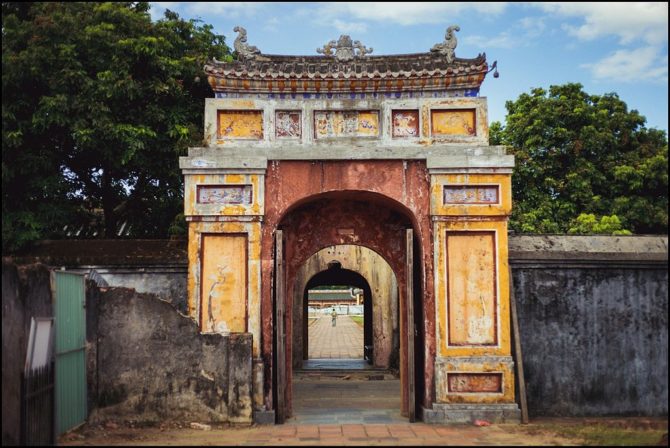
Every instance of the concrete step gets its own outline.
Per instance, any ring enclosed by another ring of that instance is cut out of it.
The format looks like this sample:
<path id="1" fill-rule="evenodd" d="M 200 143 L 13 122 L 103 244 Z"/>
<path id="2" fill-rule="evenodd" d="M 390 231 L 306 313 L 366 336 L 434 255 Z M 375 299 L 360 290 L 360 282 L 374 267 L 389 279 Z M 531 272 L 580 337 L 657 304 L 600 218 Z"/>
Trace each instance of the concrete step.
<path id="1" fill-rule="evenodd" d="M 335 369 L 311 370 L 294 370 L 294 379 L 304 381 L 318 381 L 322 380 L 326 381 L 339 380 L 346 381 L 350 380 L 355 381 L 368 380 L 372 381 L 391 380 L 397 380 L 398 376 L 394 371 L 386 369 L 369 369 L 363 370 L 357 369 L 353 370 L 347 369 Z"/>

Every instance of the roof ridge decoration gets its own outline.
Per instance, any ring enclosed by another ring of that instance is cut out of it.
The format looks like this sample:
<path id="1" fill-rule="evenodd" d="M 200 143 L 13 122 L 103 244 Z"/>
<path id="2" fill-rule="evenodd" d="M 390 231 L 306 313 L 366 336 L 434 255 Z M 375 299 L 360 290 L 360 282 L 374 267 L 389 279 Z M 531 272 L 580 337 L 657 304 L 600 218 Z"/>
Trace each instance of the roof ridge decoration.
<path id="1" fill-rule="evenodd" d="M 447 63 L 453 62 L 455 55 L 455 49 L 457 45 L 457 39 L 454 32 L 456 31 L 460 31 L 460 27 L 457 25 L 453 25 L 448 27 L 445 34 L 445 41 L 441 43 L 436 44 L 431 48 L 431 52 L 438 52 L 445 55 Z"/>
<path id="2" fill-rule="evenodd" d="M 233 31 L 239 33 L 234 43 L 234 48 L 237 53 L 241 59 L 253 59 L 257 57 L 255 56 L 261 54 L 260 50 L 255 46 L 248 45 L 247 40 L 247 33 L 246 29 L 240 26 L 235 26 Z"/>
<path id="3" fill-rule="evenodd" d="M 497 68 L 495 61 L 489 70 L 485 52 L 474 58 L 462 58 L 455 55 L 457 43 L 455 32 L 461 30 L 457 24 L 447 28 L 444 41 L 435 45 L 428 51 L 414 54 L 370 55 L 374 50 L 347 35 L 341 35 L 337 41 L 333 40 L 316 50 L 319 55 L 288 55 L 264 54 L 256 47 L 248 44 L 246 30 L 238 25 L 233 30 L 239 33 L 233 45 L 237 55 L 236 59 L 229 61 L 208 61 L 204 67 L 209 83 L 216 95 L 277 94 L 302 94 L 311 95 L 332 94 L 345 95 L 366 94 L 411 95 L 415 93 L 422 95 L 448 95 L 476 96 L 486 75 Z M 497 71 L 492 75 L 497 78 Z"/>
<path id="4" fill-rule="evenodd" d="M 367 48 L 358 40 L 352 42 L 350 35 L 341 35 L 338 40 L 339 41 L 332 40 L 323 46 L 323 48 L 317 48 L 315 52 L 328 56 L 333 56 L 333 49 L 335 49 L 334 57 L 339 61 L 348 61 L 353 59 L 356 57 L 364 57 L 365 55 L 373 52 L 373 48 Z M 359 52 L 356 54 L 355 50 Z"/>

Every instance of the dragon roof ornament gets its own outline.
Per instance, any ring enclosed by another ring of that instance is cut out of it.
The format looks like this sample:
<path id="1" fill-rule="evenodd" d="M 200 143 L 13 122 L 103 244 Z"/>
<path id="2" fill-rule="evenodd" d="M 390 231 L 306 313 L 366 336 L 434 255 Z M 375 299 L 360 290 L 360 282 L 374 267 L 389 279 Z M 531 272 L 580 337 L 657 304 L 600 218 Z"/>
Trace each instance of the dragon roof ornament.
<path id="1" fill-rule="evenodd" d="M 317 48 L 317 53 L 327 56 L 333 56 L 333 49 L 335 49 L 334 57 L 339 61 L 349 61 L 357 57 L 364 57 L 365 55 L 373 52 L 373 48 L 366 48 L 359 40 L 353 41 L 349 35 L 341 35 L 338 40 L 339 41 L 332 40 L 321 48 Z M 359 52 L 356 54 L 355 50 Z"/>
<path id="2" fill-rule="evenodd" d="M 456 31 L 460 31 L 460 27 L 457 25 L 453 25 L 448 27 L 445 34 L 445 41 L 441 43 L 436 44 L 431 48 L 431 52 L 437 52 L 445 55 L 447 62 L 450 63 L 454 61 L 455 55 L 455 49 L 457 45 L 457 39 L 454 33 Z"/>
<path id="3" fill-rule="evenodd" d="M 242 59 L 253 59 L 262 52 L 255 46 L 248 45 L 247 40 L 247 33 L 246 29 L 240 26 L 235 26 L 233 31 L 239 33 L 235 41 L 233 46 L 238 55 Z"/>

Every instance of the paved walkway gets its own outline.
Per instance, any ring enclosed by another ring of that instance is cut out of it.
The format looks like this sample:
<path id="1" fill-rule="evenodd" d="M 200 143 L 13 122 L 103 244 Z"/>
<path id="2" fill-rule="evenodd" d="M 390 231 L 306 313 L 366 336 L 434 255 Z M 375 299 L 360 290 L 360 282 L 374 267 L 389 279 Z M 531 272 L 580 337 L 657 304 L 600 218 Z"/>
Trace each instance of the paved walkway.
<path id="1" fill-rule="evenodd" d="M 189 423 L 185 423 L 186 428 L 176 429 L 165 427 L 146 428 L 108 427 L 85 427 L 59 438 L 58 445 L 64 446 L 85 445 L 124 445 L 137 446 L 141 445 L 252 446 L 332 446 L 336 445 L 359 446 L 389 445 L 406 446 L 470 446 L 493 445 L 511 446 L 530 445 L 580 445 L 576 441 L 558 437 L 551 434 L 533 432 L 532 427 L 527 429 L 514 424 L 496 425 L 481 427 L 470 425 L 437 426 L 422 423 L 308 425 L 296 425 L 290 424 L 270 426 L 230 427 L 215 427 L 207 431 L 188 428 Z"/>
<path id="2" fill-rule="evenodd" d="M 335 328 L 332 326 L 330 315 L 318 316 L 316 321 L 309 326 L 309 359 L 320 359 L 343 358 L 348 359 L 363 358 L 363 347 L 364 343 L 363 328 L 346 315 L 338 315 Z"/>

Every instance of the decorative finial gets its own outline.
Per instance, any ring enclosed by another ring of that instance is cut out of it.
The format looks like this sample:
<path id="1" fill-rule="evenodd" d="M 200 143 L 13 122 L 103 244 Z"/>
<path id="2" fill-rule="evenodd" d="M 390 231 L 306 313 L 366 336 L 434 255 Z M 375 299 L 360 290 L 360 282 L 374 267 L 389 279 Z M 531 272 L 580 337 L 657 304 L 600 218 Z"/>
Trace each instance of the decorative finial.
<path id="1" fill-rule="evenodd" d="M 257 55 L 261 53 L 259 49 L 255 46 L 251 46 L 247 44 L 247 32 L 244 27 L 239 26 L 235 26 L 233 31 L 239 33 L 234 43 L 234 48 L 238 55 L 240 59 L 254 59 Z"/>
<path id="2" fill-rule="evenodd" d="M 447 63 L 453 62 L 455 55 L 455 49 L 457 45 L 457 40 L 454 31 L 460 31 L 460 27 L 458 25 L 454 25 L 447 28 L 445 36 L 445 40 L 443 43 L 439 43 L 433 46 L 431 49 L 432 52 L 438 52 L 446 56 Z"/>
<path id="3" fill-rule="evenodd" d="M 365 55 L 373 52 L 373 48 L 367 48 L 359 41 L 352 41 L 351 37 L 347 35 L 341 35 L 337 42 L 332 40 L 321 48 L 316 49 L 317 53 L 323 54 L 326 56 L 333 56 L 333 48 L 335 51 L 334 57 L 339 61 L 348 61 L 353 59 L 356 57 L 364 57 Z M 354 52 L 358 49 L 358 53 Z"/>

